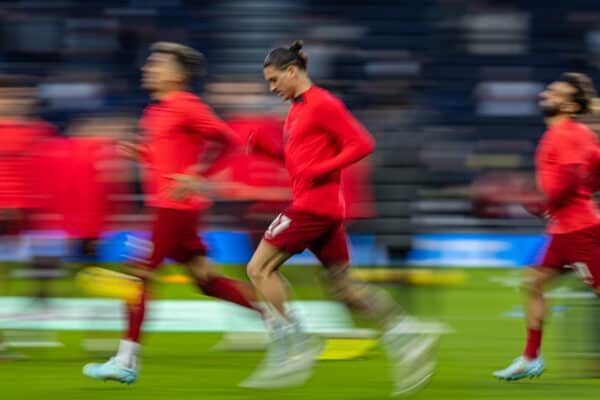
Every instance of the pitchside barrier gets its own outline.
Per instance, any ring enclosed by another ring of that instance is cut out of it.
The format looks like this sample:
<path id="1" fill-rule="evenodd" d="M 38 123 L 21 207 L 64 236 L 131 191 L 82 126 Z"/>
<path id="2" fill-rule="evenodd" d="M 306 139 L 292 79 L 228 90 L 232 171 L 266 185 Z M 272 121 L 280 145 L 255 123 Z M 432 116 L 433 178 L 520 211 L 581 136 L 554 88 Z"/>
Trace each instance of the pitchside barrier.
<path id="1" fill-rule="evenodd" d="M 456 267 L 512 267 L 517 268 L 535 264 L 539 261 L 548 240 L 545 235 L 494 234 L 472 233 L 433 233 L 415 235 L 406 260 L 402 260 L 398 263 L 415 266 Z M 63 233 L 59 231 L 45 231 L 43 232 L 31 232 L 20 238 L 0 241 L 0 261 L 26 261 L 33 255 L 59 255 L 70 260 L 77 261 L 76 256 L 68 254 L 68 247 Z M 209 256 L 218 264 L 244 264 L 248 262 L 253 252 L 253 246 L 249 234 L 241 231 L 228 231 L 210 230 L 200 234 L 209 247 Z M 99 246 L 99 262 L 119 262 L 126 259 L 137 258 L 143 259 L 149 251 L 149 231 L 109 231 L 101 238 Z M 353 266 L 387 267 L 397 263 L 389 258 L 386 247 L 378 243 L 374 235 L 349 235 L 349 248 Z M 298 265 L 315 265 L 319 263 L 310 252 L 306 251 L 291 258 L 287 263 Z"/>
<path id="2" fill-rule="evenodd" d="M 415 235 L 413 239 L 412 248 L 407 257 L 406 264 L 414 266 L 459 267 L 463 268 L 470 267 L 480 268 L 485 267 L 494 267 L 519 268 L 539 263 L 549 240 L 545 235 L 475 233 L 433 233 Z"/>
<path id="3" fill-rule="evenodd" d="M 33 255 L 60 256 L 67 261 L 86 261 L 75 255 L 69 254 L 67 241 L 63 232 L 59 231 L 35 231 L 27 233 L 21 237 L 8 240 L 0 240 L 0 261 L 28 261 Z M 144 259 L 150 250 L 150 233 L 146 231 L 109 231 L 104 234 L 99 242 L 97 262 L 113 263 L 131 259 Z M 209 256 L 215 263 L 224 264 L 245 264 L 249 261 L 254 249 L 249 234 L 241 231 L 228 231 L 210 230 L 199 233 L 209 247 Z M 350 235 L 348 244 L 353 264 L 368 266 L 389 266 L 390 262 L 385 246 L 378 244 L 373 235 Z M 310 252 L 306 251 L 291 258 L 288 263 L 292 265 L 317 265 L 318 261 Z"/>

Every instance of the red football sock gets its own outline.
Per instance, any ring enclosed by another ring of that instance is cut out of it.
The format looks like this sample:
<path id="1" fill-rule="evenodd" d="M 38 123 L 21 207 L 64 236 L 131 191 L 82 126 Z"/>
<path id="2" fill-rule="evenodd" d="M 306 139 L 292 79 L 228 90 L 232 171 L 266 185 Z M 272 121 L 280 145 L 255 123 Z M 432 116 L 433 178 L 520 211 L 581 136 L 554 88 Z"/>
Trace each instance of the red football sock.
<path id="1" fill-rule="evenodd" d="M 529 359 L 533 359 L 538 358 L 541 345 L 542 337 L 542 330 L 532 329 L 528 329 L 526 346 L 523 355 L 524 356 Z"/>
<path id="2" fill-rule="evenodd" d="M 141 329 L 145 315 L 145 309 L 146 303 L 148 296 L 147 288 L 144 289 L 140 296 L 139 301 L 135 304 L 127 304 L 128 327 L 126 335 L 126 339 L 135 342 L 139 343 L 141 334 Z"/>
<path id="3" fill-rule="evenodd" d="M 210 277 L 209 280 L 199 286 L 203 293 L 209 296 L 232 302 L 239 305 L 256 311 L 260 313 L 262 311 L 253 304 L 257 301 L 257 297 L 252 285 L 246 282 L 221 276 Z"/>

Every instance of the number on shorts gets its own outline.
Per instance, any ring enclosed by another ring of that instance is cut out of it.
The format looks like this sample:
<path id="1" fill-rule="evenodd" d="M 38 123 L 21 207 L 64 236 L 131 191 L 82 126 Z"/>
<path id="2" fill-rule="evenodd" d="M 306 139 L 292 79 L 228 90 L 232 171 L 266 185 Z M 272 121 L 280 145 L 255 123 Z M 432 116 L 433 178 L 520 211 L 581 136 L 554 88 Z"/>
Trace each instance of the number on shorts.
<path id="1" fill-rule="evenodd" d="M 266 232 L 266 236 L 272 238 L 276 236 L 289 227 L 292 221 L 290 218 L 283 214 L 279 214 L 273 221 L 270 225 Z"/>
<path id="2" fill-rule="evenodd" d="M 571 265 L 572 268 L 576 273 L 586 284 L 590 284 L 592 282 L 593 278 L 593 277 L 586 263 L 580 262 L 576 262 Z"/>

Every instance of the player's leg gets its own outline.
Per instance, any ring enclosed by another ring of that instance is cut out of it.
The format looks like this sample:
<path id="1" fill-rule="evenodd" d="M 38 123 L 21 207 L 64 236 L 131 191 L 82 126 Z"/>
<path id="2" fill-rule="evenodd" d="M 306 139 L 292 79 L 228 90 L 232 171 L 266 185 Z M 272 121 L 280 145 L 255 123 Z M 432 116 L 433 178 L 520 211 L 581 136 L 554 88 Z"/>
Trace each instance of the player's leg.
<path id="1" fill-rule="evenodd" d="M 526 344 L 522 355 L 514 359 L 512 363 L 505 369 L 496 371 L 492 374 L 497 378 L 507 380 L 516 380 L 529 377 L 535 377 L 541 375 L 545 368 L 545 363 L 543 358 L 540 354 L 542 339 L 543 325 L 546 314 L 546 306 L 544 298 L 544 289 L 546 285 L 560 275 L 561 271 L 555 268 L 542 267 L 538 267 L 529 272 L 524 284 L 527 298 L 526 303 L 526 317 L 527 333 Z"/>
<path id="2" fill-rule="evenodd" d="M 541 375 L 545 368 L 545 363 L 540 354 L 543 326 L 546 315 L 546 305 L 544 297 L 544 290 L 547 285 L 561 275 L 564 265 L 569 262 L 565 257 L 565 250 L 566 240 L 562 235 L 553 237 L 544 257 L 541 266 L 534 268 L 527 272 L 523 282 L 523 287 L 526 294 L 526 316 L 527 336 L 525 348 L 522 355 L 517 357 L 507 368 L 493 372 L 494 377 L 506 380 L 514 380 Z"/>
<path id="3" fill-rule="evenodd" d="M 270 388 L 300 385 L 310 377 L 314 358 L 306 356 L 297 357 L 296 351 L 301 335 L 299 335 L 300 325 L 294 312 L 286 309 L 285 302 L 288 297 L 289 287 L 288 283 L 278 271 L 279 267 L 293 254 L 300 252 L 312 241 L 323 235 L 324 225 L 321 217 L 288 209 L 274 220 L 261 241 L 247 266 L 247 272 L 257 291 L 266 304 L 265 320 L 271 336 L 271 342 L 265 358 L 257 370 L 240 385 L 244 387 L 257 388 Z"/>
<path id="4" fill-rule="evenodd" d="M 164 259 L 176 249 L 180 238 L 180 233 L 177 221 L 174 217 L 174 210 L 158 208 L 156 214 L 152 232 L 151 240 L 152 252 L 147 262 L 138 265 L 139 271 L 133 270 L 132 273 L 142 279 L 143 287 L 138 296 L 135 300 L 126 304 L 126 309 L 128 320 L 128 325 L 125 337 L 121 342 L 117 356 L 120 359 L 127 365 L 135 367 L 137 360 L 137 354 L 141 340 L 143 322 L 145 318 L 147 301 L 149 300 L 151 288 L 151 274 L 160 266 Z"/>
<path id="5" fill-rule="evenodd" d="M 373 285 L 354 281 L 349 274 L 349 259 L 345 229 L 341 222 L 333 226 L 328 234 L 311 245 L 310 249 L 326 268 L 325 275 L 328 286 L 333 292 L 334 296 L 347 305 L 350 309 L 360 313 L 374 322 L 381 325 L 384 332 L 382 342 L 390 363 L 395 395 L 406 394 L 417 390 L 429 382 L 435 367 L 435 347 L 437 343 L 437 335 L 430 335 L 420 334 L 416 328 L 415 320 L 407 316 L 387 292 Z"/>
<path id="6" fill-rule="evenodd" d="M 328 286 L 332 291 L 333 296 L 346 304 L 348 308 L 358 312 L 387 329 L 398 321 L 404 315 L 401 309 L 388 293 L 374 286 L 352 280 L 349 274 L 349 256 L 344 226 L 340 223 L 335 225 L 329 233 L 311 245 L 310 249 L 325 267 L 325 278 Z"/>
<path id="7" fill-rule="evenodd" d="M 86 376 L 102 380 L 113 380 L 124 383 L 132 383 L 137 379 L 138 369 L 138 354 L 140 350 L 142 327 L 146 311 L 146 304 L 149 298 L 150 282 L 148 275 L 144 272 L 153 271 L 161 264 L 165 257 L 176 248 L 179 240 L 179 231 L 171 210 L 158 208 L 156 213 L 152 231 L 152 253 L 147 262 L 136 266 L 140 269 L 138 276 L 143 280 L 143 287 L 136 299 L 126 304 L 127 328 L 124 337 L 119 344 L 117 355 L 102 364 L 95 363 L 87 364 L 83 371 Z M 131 272 L 135 274 L 136 270 Z"/>
<path id="8" fill-rule="evenodd" d="M 285 351 L 290 355 L 302 353 L 304 337 L 299 317 L 295 309 L 285 302 L 291 297 L 291 286 L 279 271 L 279 267 L 292 255 L 264 239 L 260 242 L 247 267 L 247 272 L 261 297 L 265 302 L 264 318 L 274 342 L 289 340 L 290 344 Z"/>
<path id="9" fill-rule="evenodd" d="M 541 345 L 541 338 L 543 326 L 546 315 L 546 303 L 544 297 L 544 290 L 547 285 L 561 275 L 561 270 L 556 268 L 542 267 L 529 270 L 523 286 L 527 297 L 526 309 L 527 341 L 523 354 L 527 359 L 534 359 L 539 356 Z"/>
<path id="10" fill-rule="evenodd" d="M 325 280 L 334 297 L 343 302 L 352 310 L 359 312 L 364 316 L 381 325 L 385 331 L 398 322 L 405 315 L 400 307 L 387 292 L 371 285 L 353 280 L 350 276 L 349 271 L 350 262 L 345 228 L 341 220 L 332 224 L 330 230 L 320 238 L 312 243 L 309 248 L 325 268 Z"/>
<path id="11" fill-rule="evenodd" d="M 288 286 L 287 282 L 279 273 L 278 268 L 292 255 L 263 239 L 258 246 L 247 266 L 247 272 L 249 277 L 261 298 L 273 307 L 280 317 L 287 321 L 288 318 L 285 307 L 288 291 Z"/>
<path id="12" fill-rule="evenodd" d="M 186 269 L 200 291 L 209 296 L 232 302 L 241 306 L 260 312 L 260 309 L 256 306 L 257 298 L 251 283 L 222 276 L 215 271 L 207 255 L 207 248 L 198 234 L 198 213 L 194 211 L 175 211 L 172 216 L 178 227 L 180 237 L 176 248 L 166 256 L 184 265 Z"/>
<path id="13" fill-rule="evenodd" d="M 137 379 L 138 371 L 138 356 L 140 349 L 141 328 L 144 320 L 149 289 L 147 281 L 143 280 L 144 287 L 134 302 L 128 303 L 126 307 L 127 323 L 127 329 L 125 333 L 124 338 L 120 340 L 117 354 L 104 363 L 89 363 L 84 366 L 83 371 L 84 375 L 95 379 L 104 380 L 114 380 L 123 383 L 131 384 Z"/>
<path id="14" fill-rule="evenodd" d="M 403 313 L 397 303 L 392 299 L 390 295 L 383 290 L 371 285 L 351 279 L 348 269 L 348 264 L 328 264 L 325 274 L 326 281 L 334 296 L 352 310 L 358 312 L 369 319 L 380 324 L 384 327 L 390 327 L 403 317 Z"/>
<path id="15" fill-rule="evenodd" d="M 311 376 L 314 357 L 310 354 L 299 349 L 304 349 L 304 335 L 301 331 L 301 326 L 294 311 L 286 308 L 285 303 L 288 296 L 289 284 L 277 270 L 292 254 L 279 248 L 263 239 L 259 245 L 247 267 L 247 271 L 259 294 L 265 302 L 265 308 L 264 317 L 271 340 L 265 357 L 254 373 L 239 385 L 248 388 L 277 388 L 302 385 Z"/>
<path id="16" fill-rule="evenodd" d="M 194 255 L 185 262 L 184 265 L 198 288 L 206 295 L 237 304 L 243 307 L 251 309 L 260 313 L 261 311 L 257 304 L 258 300 L 254 289 L 250 283 L 240 280 L 234 279 L 220 275 L 213 270 L 210 260 L 206 256 L 200 255 Z"/>

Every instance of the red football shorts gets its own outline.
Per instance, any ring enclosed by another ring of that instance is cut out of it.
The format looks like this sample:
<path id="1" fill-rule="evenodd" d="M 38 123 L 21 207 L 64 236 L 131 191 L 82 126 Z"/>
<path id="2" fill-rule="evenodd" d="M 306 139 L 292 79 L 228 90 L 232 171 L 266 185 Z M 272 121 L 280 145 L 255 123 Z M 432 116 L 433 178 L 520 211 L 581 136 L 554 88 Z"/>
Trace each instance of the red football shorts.
<path id="1" fill-rule="evenodd" d="M 291 254 L 297 254 L 308 248 L 315 255 L 324 266 L 338 266 L 348 264 L 349 260 L 348 248 L 343 220 L 305 212 L 294 208 L 289 208 L 275 218 L 265 233 L 263 239 L 274 246 Z"/>
<path id="2" fill-rule="evenodd" d="M 573 269 L 582 278 L 585 283 L 594 288 L 600 287 L 600 225 L 564 234 L 558 234 L 552 235 L 550 243 L 541 265 L 543 267 L 562 270 Z"/>
<path id="3" fill-rule="evenodd" d="M 157 268 L 161 264 L 166 257 L 174 260 L 179 263 L 184 263 L 191 260 L 194 256 L 204 256 L 207 252 L 206 246 L 198 235 L 198 211 L 192 211 L 162 208 L 157 208 L 152 233 L 152 255 L 146 267 L 152 270 Z"/>
<path id="4" fill-rule="evenodd" d="M 15 236 L 21 234 L 25 230 L 26 230 L 29 224 L 29 210 L 25 209 L 7 208 L 0 208 L 0 236 Z"/>

